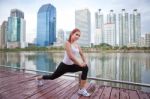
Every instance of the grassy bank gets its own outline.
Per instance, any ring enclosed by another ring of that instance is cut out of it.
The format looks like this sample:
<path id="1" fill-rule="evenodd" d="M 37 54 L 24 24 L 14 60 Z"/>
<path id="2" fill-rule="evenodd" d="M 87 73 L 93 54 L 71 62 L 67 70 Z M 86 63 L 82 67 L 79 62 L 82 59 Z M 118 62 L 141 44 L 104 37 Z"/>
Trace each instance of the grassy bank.
<path id="1" fill-rule="evenodd" d="M 132 47 L 128 48 L 129 47 L 123 48 L 117 48 L 113 47 L 115 48 L 105 47 L 91 47 L 93 48 L 89 47 L 84 48 L 86 47 L 82 48 L 84 52 L 95 52 L 93 53 L 99 52 L 97 53 L 101 52 L 116 53 L 150 53 L 150 48 L 144 48 L 146 47 L 140 48 L 139 47 L 137 48 L 138 47 L 134 48 L 133 47 L 131 48 Z M 28 51 L 40 51 L 55 52 L 64 52 L 64 47 L 49 47 L 51 48 L 43 47 L 27 47 L 29 48 L 25 48 L 21 49 L 23 48 L 7 49 L 9 48 L 5 49 L 7 48 L 3 49 L 0 49 L 0 52 L 13 52 Z"/>

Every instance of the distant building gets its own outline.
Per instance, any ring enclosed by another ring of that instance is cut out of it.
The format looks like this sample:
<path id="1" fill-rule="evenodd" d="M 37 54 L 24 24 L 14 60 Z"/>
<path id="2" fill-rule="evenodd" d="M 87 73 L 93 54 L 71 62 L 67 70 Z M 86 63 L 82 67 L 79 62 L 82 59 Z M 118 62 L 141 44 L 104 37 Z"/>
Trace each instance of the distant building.
<path id="1" fill-rule="evenodd" d="M 104 43 L 106 43 L 112 46 L 115 46 L 116 44 L 116 40 L 114 36 L 115 34 L 114 30 L 115 32 L 115 24 L 111 23 L 113 24 L 104 24 Z"/>
<path id="2" fill-rule="evenodd" d="M 103 33 L 104 29 L 104 20 L 103 15 L 101 11 L 101 9 L 99 9 L 98 12 L 95 13 L 95 29 L 96 27 L 95 35 L 94 39 L 95 41 L 94 45 L 98 45 L 104 42 L 104 37 Z"/>
<path id="3" fill-rule="evenodd" d="M 56 9 L 53 5 L 49 4 L 44 4 L 46 5 L 41 6 L 38 12 L 37 19 L 37 46 L 43 46 L 41 47 L 45 46 L 49 46 L 54 44 L 55 41 L 56 43 Z"/>
<path id="4" fill-rule="evenodd" d="M 150 47 L 150 33 L 146 33 L 145 36 L 145 43 L 146 47 Z"/>
<path id="5" fill-rule="evenodd" d="M 0 26 L 0 49 L 2 48 L 2 44 L 1 41 L 2 43 L 1 38 L 2 40 L 1 35 L 1 24 Z"/>
<path id="6" fill-rule="evenodd" d="M 113 10 L 112 11 L 111 9 L 109 14 L 107 14 L 107 24 L 109 24 L 108 28 L 109 27 L 110 28 L 111 26 L 111 37 L 112 41 L 111 41 L 110 45 L 115 46 L 117 45 L 117 37 L 116 24 L 116 15 Z"/>
<path id="7" fill-rule="evenodd" d="M 58 32 L 57 38 L 57 42 L 59 42 L 63 43 L 65 40 L 65 34 L 64 30 L 60 29 Z"/>
<path id="8" fill-rule="evenodd" d="M 26 23 L 24 19 L 24 13 L 21 11 L 17 9 L 12 9 L 10 15 L 10 17 L 8 17 L 8 25 L 7 40 L 7 48 L 15 48 L 19 47 L 20 48 L 24 48 L 26 44 L 25 41 L 25 36 L 26 30 L 25 32 L 26 28 Z"/>
<path id="9" fill-rule="evenodd" d="M 122 47 L 123 46 L 127 46 L 127 45 L 129 42 L 129 26 L 128 13 L 125 12 L 125 9 L 122 9 L 122 13 L 119 14 L 119 46 Z"/>
<path id="10" fill-rule="evenodd" d="M 141 36 L 141 17 L 140 13 L 137 12 L 137 9 L 134 9 L 133 12 L 133 14 L 130 14 L 130 44 L 135 43 L 137 43 L 138 46 L 138 42 Z"/>
<path id="11" fill-rule="evenodd" d="M 80 29 L 81 33 L 81 36 L 78 42 L 80 46 L 90 47 L 88 46 L 90 46 L 91 38 L 91 15 L 89 10 L 87 9 L 83 9 L 81 10 L 76 10 L 75 13 L 75 27 L 79 29 Z"/>
<path id="12" fill-rule="evenodd" d="M 145 47 L 145 38 L 144 37 L 140 37 L 138 43 L 140 48 L 141 47 Z"/>
<path id="13" fill-rule="evenodd" d="M 8 22 L 7 21 L 3 21 L 2 26 L 1 24 L 1 28 L 0 41 L 0 45 L 1 47 L 0 48 L 5 48 L 7 43 L 7 28 Z"/>
<path id="14" fill-rule="evenodd" d="M 66 31 L 65 34 L 65 40 L 68 40 L 70 35 L 71 31 Z"/>
<path id="15" fill-rule="evenodd" d="M 65 34 L 64 30 L 60 29 L 59 28 L 57 35 L 57 39 L 55 43 L 54 42 L 54 46 L 63 46 L 65 41 Z"/>

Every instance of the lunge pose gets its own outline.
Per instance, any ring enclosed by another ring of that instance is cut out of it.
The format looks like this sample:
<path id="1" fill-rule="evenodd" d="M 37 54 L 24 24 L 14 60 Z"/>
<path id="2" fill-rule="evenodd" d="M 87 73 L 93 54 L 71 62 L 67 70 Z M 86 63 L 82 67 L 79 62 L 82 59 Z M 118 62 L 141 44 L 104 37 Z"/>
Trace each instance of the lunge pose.
<path id="1" fill-rule="evenodd" d="M 57 78 L 61 76 L 66 73 L 71 72 L 75 72 L 82 71 L 80 85 L 80 87 L 78 91 L 78 94 L 80 94 L 84 96 L 90 96 L 90 95 L 85 88 L 86 80 L 87 78 L 88 68 L 85 58 L 81 49 L 78 45 L 76 41 L 78 40 L 81 34 L 80 30 L 76 28 L 77 29 L 72 30 L 72 32 L 71 32 L 68 40 L 66 41 L 65 46 L 65 53 L 64 58 L 57 68 L 52 75 L 44 75 L 37 78 L 35 78 L 39 81 L 38 82 L 41 82 L 43 80 L 52 80 Z M 79 54 L 81 57 L 83 62 L 78 61 L 77 56 L 76 58 L 77 54 Z M 38 83 L 40 84 L 42 83 Z"/>

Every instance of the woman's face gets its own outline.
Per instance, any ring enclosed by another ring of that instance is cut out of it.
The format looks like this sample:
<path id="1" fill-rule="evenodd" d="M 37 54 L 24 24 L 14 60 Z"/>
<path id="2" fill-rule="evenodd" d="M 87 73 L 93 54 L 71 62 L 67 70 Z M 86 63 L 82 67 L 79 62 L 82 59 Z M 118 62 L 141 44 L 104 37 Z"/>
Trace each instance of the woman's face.
<path id="1" fill-rule="evenodd" d="M 72 35 L 71 39 L 73 42 L 79 39 L 79 38 L 81 34 L 80 32 L 76 32 Z"/>

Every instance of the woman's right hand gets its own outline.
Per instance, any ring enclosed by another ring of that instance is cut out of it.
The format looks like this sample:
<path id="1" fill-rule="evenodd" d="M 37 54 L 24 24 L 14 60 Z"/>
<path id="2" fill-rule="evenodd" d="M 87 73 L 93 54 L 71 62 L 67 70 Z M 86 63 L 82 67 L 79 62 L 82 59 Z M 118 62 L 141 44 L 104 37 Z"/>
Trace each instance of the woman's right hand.
<path id="1" fill-rule="evenodd" d="M 82 67 L 84 67 L 88 64 L 84 63 L 81 63 L 80 66 Z"/>

